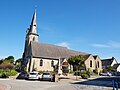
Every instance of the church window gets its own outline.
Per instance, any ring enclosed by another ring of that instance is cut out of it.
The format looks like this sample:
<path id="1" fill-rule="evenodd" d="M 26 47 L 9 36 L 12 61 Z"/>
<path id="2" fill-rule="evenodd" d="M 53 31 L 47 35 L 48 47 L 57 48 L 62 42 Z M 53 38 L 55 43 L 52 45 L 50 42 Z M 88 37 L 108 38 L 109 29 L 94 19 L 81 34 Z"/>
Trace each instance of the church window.
<path id="1" fill-rule="evenodd" d="M 92 61 L 90 61 L 90 67 L 92 67 Z"/>
<path id="2" fill-rule="evenodd" d="M 43 66 L 43 60 L 41 58 L 40 62 L 40 66 Z"/>
<path id="3" fill-rule="evenodd" d="M 98 65 L 98 69 L 99 67 L 99 61 L 97 63 Z"/>
<path id="4" fill-rule="evenodd" d="M 35 37 L 33 37 L 33 41 L 35 41 Z"/>
<path id="5" fill-rule="evenodd" d="M 54 61 L 52 59 L 51 63 L 51 67 L 55 66 L 54 65 Z"/>

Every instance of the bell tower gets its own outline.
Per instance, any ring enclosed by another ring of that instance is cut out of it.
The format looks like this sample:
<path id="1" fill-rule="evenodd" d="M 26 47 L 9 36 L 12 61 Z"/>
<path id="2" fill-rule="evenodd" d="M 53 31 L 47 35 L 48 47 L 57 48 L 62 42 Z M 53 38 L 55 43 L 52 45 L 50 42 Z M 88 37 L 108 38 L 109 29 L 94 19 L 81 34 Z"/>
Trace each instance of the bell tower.
<path id="1" fill-rule="evenodd" d="M 31 53 L 30 49 L 31 51 L 31 42 L 38 42 L 38 38 L 39 36 L 37 30 L 36 16 L 36 10 L 35 8 L 34 12 L 30 26 L 26 31 L 26 35 L 25 42 L 24 52 L 22 58 L 22 67 L 21 65 L 22 69 L 20 70 L 24 70 L 25 67 L 27 67 L 28 62 L 31 61 L 31 56 L 30 51 Z"/>
<path id="2" fill-rule="evenodd" d="M 35 8 L 33 16 L 30 27 L 27 29 L 26 34 L 26 39 L 28 43 L 29 46 L 30 44 L 30 42 L 33 41 L 38 42 L 38 35 L 39 37 L 37 29 L 36 16 L 36 10 Z"/>

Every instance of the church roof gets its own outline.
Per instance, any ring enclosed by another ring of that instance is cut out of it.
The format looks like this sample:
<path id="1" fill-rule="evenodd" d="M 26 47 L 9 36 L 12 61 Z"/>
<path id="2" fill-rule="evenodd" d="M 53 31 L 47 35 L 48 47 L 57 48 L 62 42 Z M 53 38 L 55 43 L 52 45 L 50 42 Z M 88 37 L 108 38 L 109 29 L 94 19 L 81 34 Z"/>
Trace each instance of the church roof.
<path id="1" fill-rule="evenodd" d="M 87 53 L 81 52 L 76 51 L 68 49 L 65 47 L 55 45 L 42 43 L 36 42 L 31 42 L 32 53 L 33 57 L 38 57 L 49 58 L 58 59 L 59 57 L 62 58 L 69 58 L 70 56 L 79 55 L 87 55 Z"/>

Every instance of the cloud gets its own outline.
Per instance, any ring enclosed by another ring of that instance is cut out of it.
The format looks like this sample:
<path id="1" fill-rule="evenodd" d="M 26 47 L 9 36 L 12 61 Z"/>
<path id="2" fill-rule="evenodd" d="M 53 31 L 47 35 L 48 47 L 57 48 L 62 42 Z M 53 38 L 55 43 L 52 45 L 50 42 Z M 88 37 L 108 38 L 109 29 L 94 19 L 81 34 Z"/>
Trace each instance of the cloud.
<path id="1" fill-rule="evenodd" d="M 105 48 L 111 47 L 109 45 L 101 44 L 92 44 L 93 47 Z"/>
<path id="2" fill-rule="evenodd" d="M 62 42 L 60 43 L 54 45 L 56 45 L 66 47 L 69 49 L 71 48 L 69 46 L 70 44 L 66 42 Z"/>
<path id="3" fill-rule="evenodd" d="M 110 41 L 108 43 L 104 44 L 93 44 L 90 46 L 101 48 L 120 48 L 120 42 Z"/>
<path id="4" fill-rule="evenodd" d="M 108 43 L 111 47 L 116 48 L 120 48 L 120 42 L 111 41 Z"/>
<path id="5" fill-rule="evenodd" d="M 0 56 L 0 59 L 4 59 L 8 57 L 9 56 Z"/>

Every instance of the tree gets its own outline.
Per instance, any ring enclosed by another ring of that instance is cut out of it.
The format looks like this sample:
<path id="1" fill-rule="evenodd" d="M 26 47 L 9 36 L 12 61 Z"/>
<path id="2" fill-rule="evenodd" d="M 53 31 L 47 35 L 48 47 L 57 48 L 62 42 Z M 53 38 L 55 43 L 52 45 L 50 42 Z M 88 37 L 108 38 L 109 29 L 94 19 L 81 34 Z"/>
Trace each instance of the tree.
<path id="1" fill-rule="evenodd" d="M 16 60 L 15 63 L 16 64 L 21 64 L 22 58 L 20 58 Z"/>
<path id="2" fill-rule="evenodd" d="M 0 64 L 4 63 L 3 62 L 3 60 L 0 60 Z"/>
<path id="3" fill-rule="evenodd" d="M 7 56 L 9 57 L 5 58 L 4 62 L 5 61 L 9 63 L 12 63 L 13 65 L 14 61 L 14 57 L 12 56 Z"/>
<path id="4" fill-rule="evenodd" d="M 106 71 L 112 71 L 113 69 L 113 67 L 112 66 L 108 66 L 106 69 L 108 70 Z"/>
<path id="5" fill-rule="evenodd" d="M 73 66 L 73 71 L 79 70 L 80 67 L 83 66 L 85 67 L 85 61 L 83 55 L 80 55 L 76 56 L 72 56 L 68 59 L 68 63 Z"/>
<path id="6" fill-rule="evenodd" d="M 15 63 L 15 67 L 16 71 L 20 72 L 21 70 L 21 64 L 22 58 L 20 58 L 16 60 Z"/>

